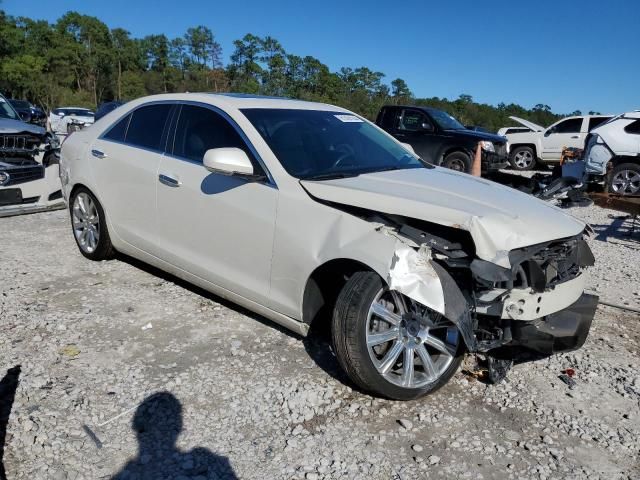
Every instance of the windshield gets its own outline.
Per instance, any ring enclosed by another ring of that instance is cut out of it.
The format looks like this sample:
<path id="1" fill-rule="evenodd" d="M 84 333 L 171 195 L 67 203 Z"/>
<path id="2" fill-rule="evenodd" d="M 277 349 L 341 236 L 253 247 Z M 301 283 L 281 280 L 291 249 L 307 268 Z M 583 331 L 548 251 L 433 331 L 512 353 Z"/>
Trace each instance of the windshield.
<path id="1" fill-rule="evenodd" d="M 21 120 L 19 116 L 15 110 L 4 97 L 0 95 L 0 118 L 5 118 L 17 120 Z"/>
<path id="2" fill-rule="evenodd" d="M 450 129 L 454 130 L 465 129 L 465 127 L 453 117 L 447 113 L 443 111 L 434 109 L 426 109 L 436 123 L 438 124 L 440 128 L 445 130 Z"/>
<path id="3" fill-rule="evenodd" d="M 19 108 L 28 109 L 30 108 L 30 104 L 26 101 L 22 100 L 9 100 L 9 104 L 10 103 L 15 107 Z"/>
<path id="4" fill-rule="evenodd" d="M 375 127 L 354 115 L 340 112 L 288 109 L 243 109 L 242 112 L 258 131 L 289 174 L 297 178 L 318 180 L 351 176 L 379 171 L 412 168 L 422 168 L 426 166 L 419 158 L 411 154 L 395 141 Z"/>

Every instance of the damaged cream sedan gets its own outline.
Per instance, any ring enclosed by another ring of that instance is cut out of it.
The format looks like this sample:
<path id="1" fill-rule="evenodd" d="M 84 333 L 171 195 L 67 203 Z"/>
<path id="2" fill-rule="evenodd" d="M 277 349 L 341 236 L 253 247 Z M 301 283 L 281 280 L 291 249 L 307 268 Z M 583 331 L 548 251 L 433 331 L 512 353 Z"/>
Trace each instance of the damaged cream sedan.
<path id="1" fill-rule="evenodd" d="M 578 348 L 585 342 L 598 299 L 584 293 L 585 269 L 595 261 L 584 240 L 586 225 L 552 206 L 521 193 L 486 180 L 429 165 L 396 140 L 363 118 L 339 107 L 301 101 L 237 95 L 171 94 L 138 99 L 104 117 L 89 129 L 75 133 L 62 145 L 61 160 L 63 191 L 68 202 L 73 234 L 82 255 L 95 261 L 110 258 L 117 251 L 136 257 L 256 312 L 304 336 L 314 324 L 329 324 L 337 360 L 356 385 L 374 394 L 395 399 L 411 399 L 435 391 L 453 377 L 466 351 L 486 355 L 493 379 L 501 379 L 513 361 L 524 361 Z"/>

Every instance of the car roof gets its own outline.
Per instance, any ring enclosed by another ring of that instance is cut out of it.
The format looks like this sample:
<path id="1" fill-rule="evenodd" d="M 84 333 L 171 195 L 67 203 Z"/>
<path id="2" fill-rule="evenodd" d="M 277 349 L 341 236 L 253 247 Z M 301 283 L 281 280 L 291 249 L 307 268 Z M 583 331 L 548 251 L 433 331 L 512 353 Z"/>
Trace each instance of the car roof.
<path id="1" fill-rule="evenodd" d="M 84 107 L 59 107 L 54 110 L 78 110 L 90 112 L 92 110 Z"/>
<path id="2" fill-rule="evenodd" d="M 274 97 L 244 94 L 228 93 L 176 93 L 174 94 L 161 94 L 143 97 L 127 103 L 133 107 L 146 103 L 156 101 L 190 101 L 206 103 L 223 108 L 238 109 L 261 108 L 284 109 L 315 110 L 350 112 L 343 108 L 327 104 L 279 97 Z"/>

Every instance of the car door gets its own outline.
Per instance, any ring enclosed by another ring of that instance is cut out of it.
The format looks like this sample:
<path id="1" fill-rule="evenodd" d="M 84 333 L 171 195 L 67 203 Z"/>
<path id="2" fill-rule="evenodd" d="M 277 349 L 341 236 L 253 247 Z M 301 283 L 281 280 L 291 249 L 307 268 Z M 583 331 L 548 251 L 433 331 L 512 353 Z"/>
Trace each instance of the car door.
<path id="1" fill-rule="evenodd" d="M 417 109 L 405 108 L 401 110 L 395 130 L 394 136 L 400 141 L 411 145 L 416 153 L 424 160 L 437 165 L 437 157 L 436 153 L 440 144 L 442 143 L 442 139 L 436 132 L 433 124 L 426 114 Z"/>
<path id="2" fill-rule="evenodd" d="M 270 181 L 254 181 L 244 178 L 209 172 L 203 165 L 203 156 L 208 149 L 227 147 L 242 148 L 252 160 L 256 171 L 263 171 L 254 152 L 228 117 L 212 107 L 187 103 L 182 106 L 178 114 L 171 153 L 162 159 L 157 178 L 158 241 L 163 259 L 197 276 L 252 300 L 267 303 L 278 191 Z"/>
<path id="3" fill-rule="evenodd" d="M 151 254 L 156 254 L 156 199 L 157 173 L 166 144 L 172 112 L 175 106 L 169 103 L 153 103 L 139 107 L 116 122 L 90 146 L 89 151 L 98 192 L 97 193 L 115 233 L 124 241 Z"/>
<path id="4" fill-rule="evenodd" d="M 571 118 L 562 120 L 551 126 L 544 132 L 542 140 L 542 159 L 546 161 L 555 162 L 559 162 L 561 157 L 562 150 L 569 147 L 580 148 L 584 148 L 584 143 L 587 129 L 586 124 L 583 129 L 583 123 L 587 121 L 586 119 L 580 117 L 576 118 Z"/>

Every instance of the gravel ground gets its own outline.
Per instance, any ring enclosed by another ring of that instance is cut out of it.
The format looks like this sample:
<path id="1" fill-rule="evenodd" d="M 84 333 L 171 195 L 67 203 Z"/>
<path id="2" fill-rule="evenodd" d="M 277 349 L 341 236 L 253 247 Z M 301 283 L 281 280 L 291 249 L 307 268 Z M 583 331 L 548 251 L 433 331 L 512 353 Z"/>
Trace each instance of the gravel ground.
<path id="1" fill-rule="evenodd" d="M 257 316 L 130 259 L 96 263 L 83 259 L 74 245 L 65 211 L 0 219 L 0 326 L 0 448 L 9 407 L 3 462 L 8 479 L 196 479 L 215 478 L 372 479 L 457 478 L 624 479 L 640 478 L 640 315 L 600 306 L 588 341 L 582 350 L 535 363 L 517 365 L 501 385 L 487 386 L 470 373 L 472 357 L 445 388 L 425 399 L 404 403 L 374 399 L 353 389 L 340 371 L 325 342 L 318 338 L 302 339 Z M 590 207 L 571 211 L 592 223 L 597 233 L 591 242 L 598 264 L 591 272 L 590 285 L 609 301 L 640 307 L 640 232 L 627 239 L 616 212 Z M 577 385 L 571 390 L 557 377 L 566 368 L 574 368 Z M 18 389 L 10 388 L 19 374 Z"/>

